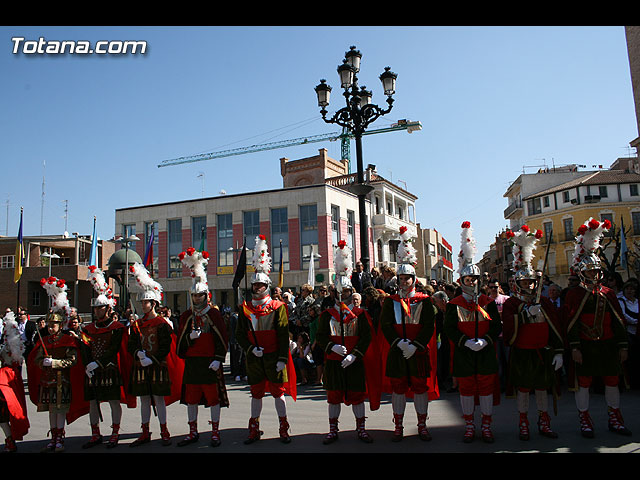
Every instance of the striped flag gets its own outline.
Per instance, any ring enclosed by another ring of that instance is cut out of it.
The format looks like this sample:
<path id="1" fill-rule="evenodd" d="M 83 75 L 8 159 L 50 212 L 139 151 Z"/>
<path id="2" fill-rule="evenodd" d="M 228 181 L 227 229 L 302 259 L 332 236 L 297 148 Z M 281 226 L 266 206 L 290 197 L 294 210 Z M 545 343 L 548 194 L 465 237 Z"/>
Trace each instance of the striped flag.
<path id="1" fill-rule="evenodd" d="M 144 260 L 144 264 L 146 268 L 153 264 L 153 254 L 154 232 L 154 227 L 151 223 L 149 238 L 147 243 L 145 255 Z"/>
<path id="2" fill-rule="evenodd" d="M 22 273 L 22 269 L 24 261 L 23 231 L 23 208 L 21 208 L 20 223 L 18 235 L 16 244 L 14 264 L 14 283 L 16 283 L 20 280 Z"/>

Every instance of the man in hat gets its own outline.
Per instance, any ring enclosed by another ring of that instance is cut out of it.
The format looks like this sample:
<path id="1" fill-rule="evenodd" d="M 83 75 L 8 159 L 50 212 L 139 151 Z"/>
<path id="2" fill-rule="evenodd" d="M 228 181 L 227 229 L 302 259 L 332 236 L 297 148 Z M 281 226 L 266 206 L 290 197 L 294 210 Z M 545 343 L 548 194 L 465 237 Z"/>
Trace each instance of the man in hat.
<path id="1" fill-rule="evenodd" d="M 480 269 L 472 262 L 476 251 L 475 240 L 472 235 L 472 228 L 469 222 L 463 222 L 462 229 L 458 271 L 462 293 L 451 300 L 447 305 L 443 328 L 452 345 L 452 376 L 458 380 L 461 406 L 465 423 L 464 443 L 472 442 L 475 437 L 474 413 L 476 402 L 479 403 L 481 414 L 481 438 L 488 443 L 492 443 L 494 439 L 491 427 L 493 405 L 499 403 L 500 395 L 500 387 L 498 375 L 498 364 L 495 344 L 501 331 L 501 319 L 495 303 L 489 296 L 480 293 Z"/>
<path id="2" fill-rule="evenodd" d="M 329 424 L 329 432 L 322 443 L 329 444 L 338 440 L 338 421 L 342 404 L 351 405 L 356 421 L 356 429 L 358 438 L 366 443 L 374 441 L 365 429 L 365 399 L 369 398 L 370 407 L 373 411 L 379 408 L 380 386 L 379 355 L 375 354 L 372 342 L 372 332 L 371 319 L 366 311 L 353 305 L 353 296 L 354 290 L 350 280 L 351 272 L 351 252 L 345 241 L 340 241 L 335 251 L 334 262 L 336 273 L 336 292 L 338 297 L 336 303 L 321 314 L 316 335 L 318 346 L 324 350 L 324 373 L 323 384 L 327 393 Z"/>
<path id="3" fill-rule="evenodd" d="M 159 420 L 162 446 L 171 445 L 171 437 L 167 427 L 167 408 L 166 398 L 172 394 L 172 384 L 174 373 L 169 358 L 173 348 L 172 327 L 158 312 L 162 299 L 162 286 L 150 277 L 148 272 L 142 264 L 136 263 L 129 267 L 143 291 L 140 297 L 143 317 L 131 323 L 127 349 L 134 359 L 129 382 L 129 392 L 140 398 L 141 407 L 142 433 L 129 447 L 134 447 L 147 443 L 152 439 L 149 427 L 152 407 Z"/>
<path id="4" fill-rule="evenodd" d="M 118 445 L 122 408 L 121 401 L 126 401 L 125 386 L 122 373 L 123 363 L 123 355 L 126 349 L 127 341 L 126 327 L 120 322 L 112 318 L 112 313 L 115 303 L 111 289 L 105 279 L 103 272 L 95 266 L 89 266 L 88 279 L 97 295 L 91 301 L 93 312 L 93 322 L 82 328 L 79 338 L 83 345 L 81 352 L 86 374 L 84 391 L 85 399 L 89 400 L 89 416 L 92 433 L 90 440 L 83 445 L 84 450 L 102 443 L 103 439 L 100 430 L 101 417 L 100 402 L 108 402 L 111 412 L 112 432 L 107 444 L 107 448 L 114 448 Z M 131 398 L 130 405 L 134 405 Z"/>
<path id="5" fill-rule="evenodd" d="M 28 419 L 25 392 L 21 372 L 25 348 L 14 313 L 9 310 L 2 320 L 2 334 L 0 340 L 0 427 L 5 435 L 5 452 L 17 452 L 16 441 L 20 441 L 28 432 L 30 425 Z"/>
<path id="6" fill-rule="evenodd" d="M 408 396 L 412 396 L 418 422 L 418 435 L 421 440 L 428 441 L 432 438 L 426 426 L 429 399 L 438 399 L 439 392 L 436 379 L 437 365 L 437 347 L 435 335 L 435 322 L 436 308 L 427 294 L 416 291 L 416 276 L 414 266 L 417 262 L 416 252 L 408 228 L 403 226 L 400 230 L 401 241 L 398 247 L 398 265 L 396 273 L 398 284 L 398 292 L 385 298 L 380 318 L 381 330 L 386 341 L 386 366 L 385 375 L 390 383 L 394 426 L 393 441 L 401 441 L 403 437 L 403 421 Z"/>
<path id="7" fill-rule="evenodd" d="M 251 279 L 251 299 L 243 302 L 239 312 L 236 334 L 237 341 L 245 353 L 248 379 L 251 393 L 251 401 L 249 425 L 249 434 L 244 444 L 250 444 L 259 440 L 262 433 L 259 428 L 259 420 L 262 409 L 263 397 L 267 391 L 274 397 L 275 407 L 279 420 L 279 438 L 284 443 L 290 442 L 285 393 L 289 393 L 295 401 L 296 395 L 296 385 L 295 370 L 289 348 L 289 320 L 286 306 L 283 302 L 272 299 L 269 294 L 271 282 L 269 275 L 271 268 L 271 259 L 269 255 L 265 236 L 261 234 L 256 239 L 253 261 L 255 271 Z"/>
<path id="8" fill-rule="evenodd" d="M 208 263 L 208 251 L 199 252 L 191 247 L 179 255 L 182 262 L 192 272 L 192 285 L 189 292 L 191 300 L 191 308 L 181 314 L 178 324 L 177 354 L 184 359 L 183 388 L 181 401 L 187 405 L 187 419 L 190 433 L 176 445 L 181 447 L 196 442 L 199 438 L 197 423 L 199 405 L 203 404 L 210 409 L 210 423 L 212 427 L 210 443 L 214 448 L 221 444 L 219 429 L 221 402 L 228 406 L 222 371 L 222 365 L 226 357 L 228 337 L 226 327 L 219 310 L 210 304 L 210 297 L 205 268 Z"/>
<path id="9" fill-rule="evenodd" d="M 600 222 L 591 218 L 578 228 L 572 269 L 580 279 L 580 287 L 569 290 L 565 298 L 568 319 L 567 328 L 567 337 L 577 378 L 577 385 L 571 385 L 569 389 L 574 390 L 582 435 L 588 438 L 594 438 L 594 427 L 589 412 L 589 391 L 594 375 L 603 378 L 605 399 L 608 409 L 608 427 L 610 431 L 623 435 L 631 435 L 630 430 L 625 426 L 620 409 L 619 377 L 623 372 L 622 365 L 628 354 L 628 341 L 622 312 L 614 291 L 603 285 L 603 273 L 598 253 L 602 236 L 612 227 L 609 221 Z"/>
<path id="10" fill-rule="evenodd" d="M 27 366 L 30 398 L 39 412 L 48 411 L 52 439 L 42 451 L 64 452 L 65 427 L 74 402 L 83 400 L 81 380 L 84 374 L 81 364 L 78 360 L 78 344 L 75 338 L 63 332 L 70 310 L 67 294 L 67 287 L 63 279 L 50 278 L 40 280 L 51 300 L 51 311 L 46 316 L 48 334 L 39 340 L 29 356 Z"/>
<path id="11" fill-rule="evenodd" d="M 543 234 L 541 230 L 532 233 L 527 225 L 523 225 L 518 232 L 507 231 L 507 235 L 513 246 L 513 264 L 516 293 L 504 302 L 502 312 L 503 336 L 505 344 L 510 347 L 507 376 L 507 396 L 515 396 L 519 415 L 519 438 L 527 441 L 530 437 L 528 415 L 530 392 L 534 390 L 538 415 L 538 430 L 541 435 L 550 438 L 557 438 L 557 434 L 551 428 L 548 410 L 548 390 L 555 390 L 556 382 L 555 371 L 562 367 L 564 346 L 557 309 L 547 297 L 541 295 L 539 288 L 540 278 L 532 267 L 533 251 L 536 247 L 536 243 Z"/>

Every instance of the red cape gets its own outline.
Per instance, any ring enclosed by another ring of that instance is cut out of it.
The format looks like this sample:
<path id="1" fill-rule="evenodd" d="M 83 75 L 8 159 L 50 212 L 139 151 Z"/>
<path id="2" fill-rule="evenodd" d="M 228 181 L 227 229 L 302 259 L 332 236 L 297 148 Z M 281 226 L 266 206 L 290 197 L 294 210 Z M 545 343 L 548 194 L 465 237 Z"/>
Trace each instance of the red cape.
<path id="1" fill-rule="evenodd" d="M 437 360 L 438 356 L 437 337 L 434 326 L 434 332 L 428 344 L 429 351 L 430 375 L 427 381 L 428 389 L 428 401 L 437 400 L 440 396 L 439 387 L 437 379 Z M 385 371 L 388 354 L 390 346 L 380 327 L 379 332 L 376 332 L 378 349 L 380 357 L 380 364 L 381 372 Z M 381 390 L 386 393 L 392 393 L 392 390 L 390 378 L 383 374 L 381 375 L 382 381 Z M 417 292 L 413 298 L 423 300 L 429 296 Z M 409 388 L 405 394 L 409 398 L 413 398 L 413 392 Z"/>
<path id="2" fill-rule="evenodd" d="M 11 435 L 15 441 L 22 440 L 24 436 L 29 432 L 30 424 L 27 415 L 27 411 L 26 398 L 22 379 L 12 367 L 2 367 L 0 370 L 0 390 L 7 404 L 10 417 L 10 423 Z"/>
<path id="3" fill-rule="evenodd" d="M 63 333 L 60 342 L 64 342 L 63 345 L 76 348 L 78 351 L 78 360 L 70 369 L 70 377 L 72 392 L 72 399 L 69 410 L 66 416 L 67 424 L 70 424 L 78 418 L 89 412 L 89 403 L 84 397 L 84 382 L 85 370 L 80 359 L 80 346 L 78 341 L 70 335 Z M 35 346 L 28 356 L 26 365 L 27 370 L 29 393 L 29 397 L 32 403 L 37 406 L 38 402 L 42 369 L 35 364 L 35 360 L 38 350 L 42 348 L 42 343 L 39 339 Z M 45 347 L 47 346 L 47 337 L 44 337 Z"/>
<path id="4" fill-rule="evenodd" d="M 170 324 L 162 317 L 159 316 L 154 318 L 146 320 L 145 322 L 151 322 L 151 326 L 164 323 L 170 326 L 171 330 L 171 341 L 170 350 L 166 357 L 168 371 L 171 381 L 171 394 L 164 397 L 166 406 L 168 406 L 180 400 L 181 396 L 183 374 L 184 370 L 184 360 L 178 357 L 177 352 L 177 337 Z M 127 358 L 126 362 L 131 366 L 127 370 L 127 386 L 134 360 L 133 356 L 127 350 L 126 355 Z M 134 397 L 132 408 L 136 406 Z M 135 328 L 133 323 L 130 328 Z"/>
<path id="5" fill-rule="evenodd" d="M 290 396 L 295 402 L 297 399 L 297 378 L 292 356 L 290 351 L 288 348 L 288 357 L 286 369 L 287 369 L 287 380 L 283 385 L 286 394 Z M 284 306 L 288 319 L 288 311 L 284 302 L 274 299 L 266 305 L 259 309 L 253 307 L 252 303 L 245 301 L 240 306 L 248 322 L 252 322 L 245 312 L 245 309 L 257 316 L 260 316 L 264 312 L 269 313 L 283 306 Z M 270 383 L 267 379 L 267 390 L 268 392 Z"/>

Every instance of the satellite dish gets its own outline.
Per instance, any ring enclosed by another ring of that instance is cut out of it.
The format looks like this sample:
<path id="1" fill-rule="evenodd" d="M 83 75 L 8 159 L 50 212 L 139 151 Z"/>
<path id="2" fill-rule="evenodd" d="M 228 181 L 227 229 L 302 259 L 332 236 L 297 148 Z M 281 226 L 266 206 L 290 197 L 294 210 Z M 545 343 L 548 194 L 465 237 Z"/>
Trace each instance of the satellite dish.
<path id="1" fill-rule="evenodd" d="M 225 191 L 224 189 L 219 192 L 221 195 L 226 195 L 227 191 L 226 193 L 226 189 Z"/>
<path id="2" fill-rule="evenodd" d="M 65 239 L 69 237 L 69 234 L 66 230 L 63 234 L 63 238 L 65 238 Z"/>

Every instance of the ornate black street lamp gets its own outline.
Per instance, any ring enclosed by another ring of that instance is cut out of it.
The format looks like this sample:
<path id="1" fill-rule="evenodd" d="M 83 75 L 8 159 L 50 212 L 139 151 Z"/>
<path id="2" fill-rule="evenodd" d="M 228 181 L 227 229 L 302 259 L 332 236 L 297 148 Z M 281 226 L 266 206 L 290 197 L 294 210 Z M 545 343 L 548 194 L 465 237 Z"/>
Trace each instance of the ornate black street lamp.
<path id="1" fill-rule="evenodd" d="M 367 90 L 365 86 L 359 87 L 357 75 L 360 69 L 360 61 L 362 56 L 355 46 L 351 46 L 350 51 L 346 52 L 344 61 L 337 69 L 346 102 L 346 106 L 337 111 L 331 118 L 327 118 L 327 107 L 329 103 L 331 88 L 323 78 L 315 88 L 323 120 L 327 123 L 337 124 L 343 127 L 355 138 L 356 148 L 357 172 L 356 181 L 349 187 L 350 191 L 358 196 L 360 225 L 361 261 L 365 271 L 370 271 L 369 260 L 369 238 L 365 199 L 373 187 L 365 182 L 364 175 L 362 152 L 362 136 L 368 126 L 380 117 L 390 112 L 392 108 L 393 100 L 392 96 L 395 92 L 395 83 L 397 76 L 388 66 L 379 77 L 382 82 L 388 108 L 384 109 L 371 103 L 372 92 Z"/>

